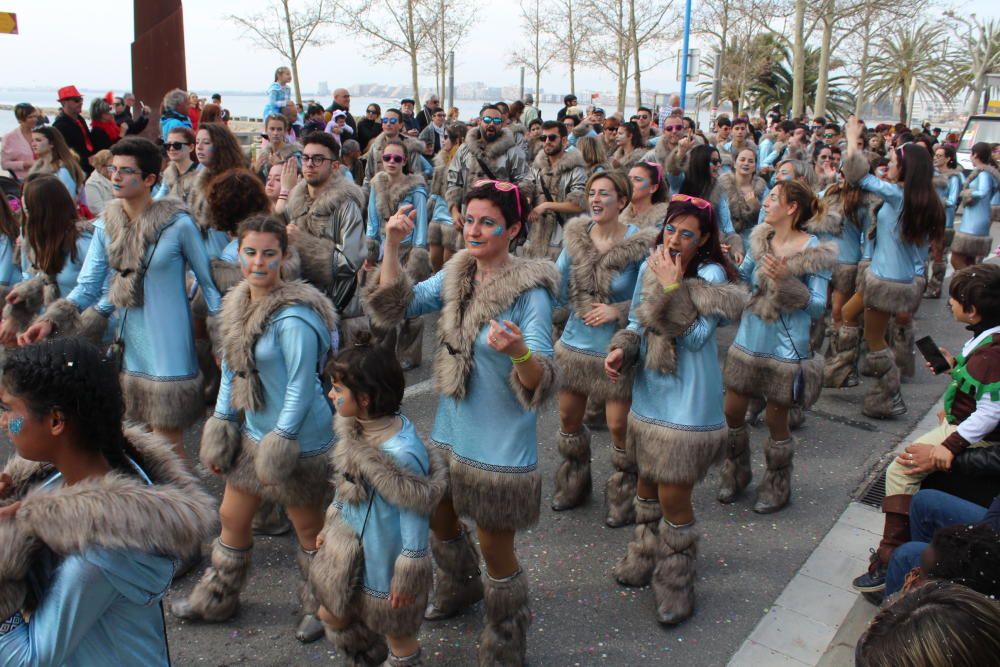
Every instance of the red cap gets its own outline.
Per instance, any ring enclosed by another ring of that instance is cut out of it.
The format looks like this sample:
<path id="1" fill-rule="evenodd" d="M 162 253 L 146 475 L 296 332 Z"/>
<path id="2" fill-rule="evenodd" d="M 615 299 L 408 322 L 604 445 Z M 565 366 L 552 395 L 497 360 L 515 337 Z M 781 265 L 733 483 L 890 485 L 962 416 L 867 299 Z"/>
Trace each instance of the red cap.
<path id="1" fill-rule="evenodd" d="M 83 97 L 76 87 L 77 86 L 72 85 L 61 87 L 58 91 L 58 102 L 68 98 L 77 97 Z"/>

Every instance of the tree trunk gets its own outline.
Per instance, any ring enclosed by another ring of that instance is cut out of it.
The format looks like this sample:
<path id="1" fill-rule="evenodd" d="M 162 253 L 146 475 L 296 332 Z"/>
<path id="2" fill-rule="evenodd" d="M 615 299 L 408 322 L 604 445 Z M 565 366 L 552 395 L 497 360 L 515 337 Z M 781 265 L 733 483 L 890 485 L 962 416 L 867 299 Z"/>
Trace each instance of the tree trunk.
<path id="1" fill-rule="evenodd" d="M 900 122 L 906 124 L 908 119 L 908 109 L 907 104 L 909 93 L 906 81 L 901 83 L 900 90 L 899 106 L 900 112 Z"/>
<path id="2" fill-rule="evenodd" d="M 540 73 L 537 69 L 535 72 L 535 90 L 534 97 L 536 105 L 541 105 L 540 84 Z"/>
<path id="3" fill-rule="evenodd" d="M 833 22 L 833 17 L 828 14 L 823 21 L 823 26 L 820 55 L 818 67 L 818 74 L 815 99 L 813 109 L 813 116 L 826 116 L 826 111 L 828 88 L 829 65 L 831 57 Z M 833 7 L 828 4 L 823 9 L 832 12 Z"/>
<path id="4" fill-rule="evenodd" d="M 292 30 L 288 0 L 282 0 L 283 7 L 289 44 L 290 62 L 295 90 L 296 101 L 298 105 L 302 105 L 301 90 L 298 69 L 298 53 L 295 47 Z"/>
<path id="5" fill-rule="evenodd" d="M 967 108 L 967 112 L 970 116 L 979 113 L 979 107 L 980 101 L 983 96 L 983 91 L 985 83 L 985 77 L 983 72 L 981 71 L 976 77 L 972 85 L 972 89 Z"/>
<path id="6" fill-rule="evenodd" d="M 570 94 L 576 95 L 575 86 L 576 45 L 575 36 L 575 27 L 572 4 L 574 0 L 567 1 L 568 21 L 568 54 L 567 52 L 570 80 Z"/>
<path id="7" fill-rule="evenodd" d="M 633 58 L 634 76 L 636 107 L 642 106 L 641 73 L 639 48 L 636 21 L 635 6 L 635 0 L 629 0 L 629 40 Z"/>
<path id="8" fill-rule="evenodd" d="M 867 12 L 864 24 L 864 33 L 862 45 L 862 52 L 860 62 L 860 69 L 857 89 L 855 95 L 855 102 L 854 115 L 860 118 L 862 115 L 862 109 L 866 96 L 865 84 L 869 62 L 869 55 L 871 40 L 871 30 L 870 21 L 872 17 L 872 12 Z"/>
<path id="9" fill-rule="evenodd" d="M 907 108 L 907 116 L 903 122 L 909 126 L 911 121 L 911 115 L 912 117 L 915 98 L 916 86 L 915 82 L 911 76 L 908 87 Z"/>
<path id="10" fill-rule="evenodd" d="M 804 39 L 804 21 L 806 0 L 795 0 L 795 4 L 793 28 L 794 39 L 793 52 L 793 91 L 791 116 L 797 118 L 803 114 L 804 106 L 805 64 Z"/>

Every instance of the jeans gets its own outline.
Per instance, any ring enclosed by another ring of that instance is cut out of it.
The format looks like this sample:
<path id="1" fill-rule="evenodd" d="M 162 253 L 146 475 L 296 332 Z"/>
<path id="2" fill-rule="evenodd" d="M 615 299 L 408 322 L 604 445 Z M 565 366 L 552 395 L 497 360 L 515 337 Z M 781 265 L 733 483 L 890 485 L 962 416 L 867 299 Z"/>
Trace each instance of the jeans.
<path id="1" fill-rule="evenodd" d="M 887 570 L 885 593 L 886 597 L 899 591 L 903 584 L 906 575 L 915 567 L 920 565 L 922 554 L 938 528 L 965 523 L 974 524 L 983 520 L 987 510 L 979 505 L 939 491 L 926 489 L 918 492 L 913 498 L 910 508 L 910 524 L 911 540 L 894 550 Z"/>

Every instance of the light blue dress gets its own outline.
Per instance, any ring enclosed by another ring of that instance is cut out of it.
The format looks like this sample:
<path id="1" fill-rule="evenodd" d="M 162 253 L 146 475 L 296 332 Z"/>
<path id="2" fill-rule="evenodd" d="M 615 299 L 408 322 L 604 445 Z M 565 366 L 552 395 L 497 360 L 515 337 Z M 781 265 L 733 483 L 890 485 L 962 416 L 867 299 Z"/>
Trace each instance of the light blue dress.
<path id="1" fill-rule="evenodd" d="M 399 202 L 398 207 L 409 204 L 413 206 L 416 215 L 414 221 L 414 228 L 402 242 L 402 246 L 414 246 L 426 249 L 428 244 L 428 228 L 427 205 L 428 193 L 425 186 L 420 185 L 410 190 Z M 378 210 L 376 190 L 373 186 L 370 190 L 367 212 L 367 225 L 366 234 L 368 238 L 377 242 L 381 245 L 384 241 L 382 234 L 382 229 L 387 221 L 382 221 Z M 451 221 L 450 214 L 447 220 Z"/>
<path id="2" fill-rule="evenodd" d="M 90 667 L 108 665 L 169 666 L 161 603 L 174 575 L 174 564 L 170 557 L 136 551 L 93 547 L 60 559 L 51 553 L 30 571 L 29 581 L 40 602 L 28 622 L 18 613 L 0 624 L 0 667 L 23 667 L 27 665 L 56 665 L 68 667 Z M 56 473 L 40 485 L 41 489 L 55 489 L 62 485 L 62 473 Z M 149 484 L 149 478 L 139 470 L 141 477 Z"/>
<path id="3" fill-rule="evenodd" d="M 75 203 L 78 199 L 78 186 L 76 182 L 73 178 L 70 172 L 66 167 L 63 166 L 54 174 L 66 188 Z"/>
<path id="4" fill-rule="evenodd" d="M 5 235 L 0 234 L 0 287 L 9 288 L 21 281 L 21 269 L 17 264 L 14 258 L 15 246 L 14 241 Z"/>
<path id="5" fill-rule="evenodd" d="M 254 358 L 264 397 L 262 409 L 258 411 L 244 410 L 241 427 L 244 434 L 257 443 L 272 430 L 282 438 L 298 441 L 301 459 L 326 453 L 335 442 L 332 426 L 332 411 L 321 383 L 323 367 L 331 346 L 329 331 L 320 317 L 311 307 L 301 304 L 292 304 L 276 311 L 254 347 Z M 223 359 L 220 388 L 213 417 L 232 422 L 238 422 L 241 414 L 231 406 L 231 386 L 234 374 Z"/>
<path id="6" fill-rule="evenodd" d="M 962 187 L 962 176 L 958 173 L 951 173 L 943 185 L 936 186 L 936 190 L 945 208 L 946 222 L 945 229 L 953 229 L 956 210 L 960 199 L 960 195 Z"/>
<path id="7" fill-rule="evenodd" d="M 284 108 L 291 99 L 291 88 L 287 85 L 280 84 L 274 81 L 269 87 L 267 91 L 268 100 L 263 109 L 262 115 L 262 119 L 266 121 L 269 116 L 274 114 L 283 115 Z"/>
<path id="8" fill-rule="evenodd" d="M 821 240 L 833 240 L 838 245 L 838 264 L 857 265 L 862 258 L 863 248 L 863 241 L 867 236 L 870 225 L 870 207 L 863 202 L 855 211 L 856 222 L 844 214 L 842 221 L 842 230 L 840 234 L 821 233 L 817 235 Z M 821 198 L 826 195 L 826 190 L 822 193 Z"/>
<path id="9" fill-rule="evenodd" d="M 871 263 L 868 271 L 881 280 L 897 283 L 903 285 L 912 284 L 917 276 L 923 274 L 923 267 L 927 252 L 927 242 L 917 245 L 904 242 L 901 237 L 903 190 L 899 185 L 878 179 L 875 175 L 867 174 L 857 183 L 861 188 L 882 198 L 884 202 L 879 209 L 876 222 L 876 235 Z"/>
<path id="10" fill-rule="evenodd" d="M 378 599 L 388 600 L 396 559 L 400 556 L 415 559 L 429 556 L 428 539 L 429 517 L 412 509 L 400 507 L 389 502 L 365 481 L 366 496 L 372 499 L 370 513 L 368 501 L 357 504 L 344 503 L 340 497 L 333 500 L 342 518 L 359 537 L 363 533 L 364 572 L 362 589 L 365 594 Z M 380 445 L 380 449 L 400 468 L 416 475 L 428 476 L 430 472 L 430 461 L 425 447 L 411 421 L 401 415 L 402 429 Z"/>
<path id="11" fill-rule="evenodd" d="M 983 237 L 990 237 L 991 215 L 991 202 L 1000 190 L 1000 186 L 992 174 L 985 170 L 980 172 L 968 186 L 971 201 L 965 205 L 959 230 L 960 233 Z"/>

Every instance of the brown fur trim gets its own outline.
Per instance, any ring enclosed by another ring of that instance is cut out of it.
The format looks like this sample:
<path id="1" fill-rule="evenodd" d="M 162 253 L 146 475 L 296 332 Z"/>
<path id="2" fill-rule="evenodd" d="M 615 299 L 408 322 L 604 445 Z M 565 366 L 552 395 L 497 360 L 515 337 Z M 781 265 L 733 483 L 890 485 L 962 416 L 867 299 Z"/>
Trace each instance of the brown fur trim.
<path id="1" fill-rule="evenodd" d="M 356 533 L 340 516 L 340 511 L 335 504 L 331 504 L 322 534 L 323 544 L 314 556 L 309 572 L 309 580 L 320 603 L 336 617 L 345 618 L 351 616 L 357 606 L 357 577 L 363 573 L 363 549 Z"/>
<path id="2" fill-rule="evenodd" d="M 855 292 L 855 285 L 857 284 L 858 268 L 858 264 L 838 263 L 833 270 L 832 277 L 830 283 L 831 288 L 844 294 L 851 295 Z"/>
<path id="3" fill-rule="evenodd" d="M 854 152 L 851 154 L 845 154 L 841 166 L 841 171 L 844 175 L 846 182 L 853 185 L 859 182 L 865 175 L 869 174 L 870 166 L 863 153 L 859 152 Z"/>
<path id="4" fill-rule="evenodd" d="M 259 441 L 255 464 L 258 478 L 265 484 L 277 484 L 289 479 L 297 464 L 301 450 L 297 439 L 286 438 L 271 430 Z"/>
<path id="5" fill-rule="evenodd" d="M 186 199 L 181 197 L 182 201 L 186 201 L 195 222 L 203 236 L 207 235 L 208 230 L 214 228 L 214 222 L 211 208 L 208 202 L 208 186 L 210 182 L 217 174 L 209 169 L 203 168 L 194 171 L 189 181 L 189 188 Z M 172 192 L 171 196 L 178 196 Z"/>
<path id="6" fill-rule="evenodd" d="M 822 216 L 815 217 L 809 220 L 806 224 L 806 230 L 814 235 L 823 234 L 840 235 L 843 231 L 843 216 L 839 206 L 828 204 Z M 829 200 L 835 198 L 839 201 L 839 195 L 828 195 Z"/>
<path id="7" fill-rule="evenodd" d="M 979 258 L 984 257 L 990 254 L 992 249 L 992 239 L 990 235 L 983 236 L 979 236 L 956 231 L 951 244 L 951 252 L 960 254 L 975 258 Z"/>
<path id="8" fill-rule="evenodd" d="M 192 194 L 199 176 L 206 169 L 193 169 L 183 174 L 181 174 L 175 163 L 172 162 L 167 165 L 163 172 L 162 181 L 167 188 L 170 195 L 190 204 L 192 204 Z M 192 213 L 195 214 L 194 206 L 192 206 Z"/>
<path id="9" fill-rule="evenodd" d="M 182 201 L 172 197 L 166 197 L 152 202 L 135 221 L 129 220 L 121 200 L 111 200 L 106 206 L 102 215 L 107 242 L 107 259 L 109 268 L 113 269 L 110 281 L 108 296 L 110 302 L 120 308 L 143 305 L 144 298 L 142 274 L 148 248 L 152 247 L 160 233 L 182 213 L 186 212 Z"/>
<path id="10" fill-rule="evenodd" d="M 724 456 L 727 439 L 726 426 L 714 431 L 681 430 L 650 423 L 637 417 L 631 411 L 628 416 L 627 438 L 633 441 L 636 452 L 639 473 L 642 478 L 662 484 L 692 485 L 704 478 L 710 467 L 721 462 Z"/>
<path id="11" fill-rule="evenodd" d="M 193 424 L 203 416 L 205 411 L 202 376 L 200 371 L 196 377 L 176 380 L 168 379 L 156 380 L 123 372 L 120 376 L 126 411 L 125 416 L 126 420 L 149 425 L 155 429 L 185 429 Z"/>
<path id="12" fill-rule="evenodd" d="M 906 312 L 912 312 L 922 299 L 922 289 L 916 282 L 906 283 L 885 280 L 877 276 L 870 270 L 865 273 L 863 290 L 865 306 L 887 313 Z"/>
<path id="13" fill-rule="evenodd" d="M 233 263 L 217 258 L 211 260 L 211 270 L 214 283 L 221 294 L 224 295 L 233 287 L 241 282 L 244 278 L 238 263 Z"/>
<path id="14" fill-rule="evenodd" d="M 310 196 L 307 183 L 303 180 L 293 188 L 289 195 L 285 213 L 289 223 L 293 223 L 313 236 L 329 239 L 328 223 L 330 218 L 343 206 L 353 202 L 363 210 L 365 205 L 364 195 L 361 188 L 338 174 L 334 174 L 329 185 L 315 200 Z M 305 244 L 301 243 L 296 245 L 301 249 Z"/>
<path id="15" fill-rule="evenodd" d="M 413 190 L 419 187 L 426 188 L 426 183 L 422 174 L 401 174 L 401 179 L 393 184 L 387 172 L 382 171 L 375 174 L 372 178 L 370 184 L 376 195 L 376 203 L 377 211 L 380 221 L 380 233 L 384 232 L 385 225 L 389 218 L 397 212 L 401 200 Z"/>
<path id="16" fill-rule="evenodd" d="M 241 448 L 241 435 L 239 423 L 212 416 L 205 423 L 200 444 L 199 458 L 202 464 L 210 470 L 216 468 L 225 473 L 232 469 Z"/>
<path id="17" fill-rule="evenodd" d="M 410 246 L 404 253 L 404 257 L 401 258 L 405 270 L 414 282 L 418 283 L 431 277 L 434 272 L 429 253 L 425 248 Z"/>
<path id="18" fill-rule="evenodd" d="M 633 224 L 637 226 L 641 229 L 652 228 L 656 228 L 665 221 L 667 210 L 669 206 L 669 202 L 654 203 L 645 213 L 635 215 L 630 206 L 626 206 L 619 217 L 619 221 L 625 224 Z"/>
<path id="19" fill-rule="evenodd" d="M 451 494 L 455 510 L 459 516 L 472 518 L 479 527 L 489 531 L 520 530 L 534 526 L 539 518 L 541 502 L 541 476 L 538 470 L 521 473 L 509 473 L 484 470 L 464 463 L 452 457 L 450 463 Z"/>
<path id="20" fill-rule="evenodd" d="M 761 204 L 760 200 L 766 187 L 766 182 L 758 176 L 753 176 L 751 183 L 757 201 L 753 204 L 747 202 L 737 182 L 736 173 L 728 172 L 720 175 L 718 179 L 718 186 L 721 187 L 727 197 L 734 230 L 738 233 L 757 224 Z"/>
<path id="21" fill-rule="evenodd" d="M 502 156 L 515 145 L 515 139 L 513 133 L 507 128 L 502 129 L 497 139 L 489 143 L 481 136 L 480 127 L 471 127 L 466 136 L 465 144 L 472 155 L 481 159 L 488 164 Z"/>
<path id="22" fill-rule="evenodd" d="M 380 285 L 378 280 L 372 280 L 369 286 L 364 289 L 362 297 L 365 312 L 369 315 L 373 328 L 385 331 L 393 330 L 403 322 L 406 311 L 413 297 L 413 282 L 406 271 L 401 271 L 395 281 L 386 285 Z"/>
<path id="23" fill-rule="evenodd" d="M 676 175 L 686 171 L 690 156 L 689 152 L 682 157 L 679 155 L 679 148 L 675 147 L 668 152 L 664 151 L 657 152 L 657 154 L 666 153 L 663 164 L 665 172 L 669 174 Z M 657 143 L 657 149 L 659 145 L 663 141 Z"/>
<path id="24" fill-rule="evenodd" d="M 571 151 L 564 151 L 555 165 L 549 165 L 548 157 L 543 151 L 539 151 L 531 163 L 531 167 L 544 174 L 553 173 L 557 176 L 570 172 L 577 167 L 586 168 L 586 164 L 583 159 L 582 154 L 578 151 L 573 150 Z"/>
<path id="25" fill-rule="evenodd" d="M 224 298 L 221 313 L 222 346 L 219 353 L 227 365 L 237 376 L 233 377 L 231 403 L 237 409 L 257 411 L 263 407 L 263 390 L 257 377 L 254 347 L 269 326 L 275 313 L 289 305 L 300 304 L 313 310 L 331 331 L 336 325 L 337 316 L 329 299 L 315 288 L 301 280 L 280 283 L 264 297 L 251 302 L 249 285 L 244 281 L 232 288 Z"/>
<path id="26" fill-rule="evenodd" d="M 612 350 L 619 349 L 623 350 L 623 361 L 621 369 L 624 373 L 625 369 L 633 366 L 638 362 L 641 342 L 641 336 L 634 331 L 627 329 L 621 329 L 615 333 L 609 345 L 609 354 Z"/>
<path id="27" fill-rule="evenodd" d="M 617 161 L 620 166 L 618 171 L 627 172 L 637 163 L 643 160 L 648 151 L 647 147 L 641 147 L 626 150 L 620 147 L 612 155 L 612 161 Z"/>
<path id="28" fill-rule="evenodd" d="M 338 415 L 335 419 L 335 428 L 339 441 L 332 454 L 331 462 L 337 472 L 336 479 L 338 497 L 353 504 L 362 504 L 368 501 L 367 493 L 360 480 L 367 481 L 389 504 L 429 515 L 439 503 L 447 490 L 448 478 L 448 467 L 440 453 L 434 448 L 426 448 L 430 461 L 430 468 L 427 475 L 419 474 L 402 467 L 388 454 L 364 441 L 360 423 L 355 418 L 345 418 Z"/>
<path id="29" fill-rule="evenodd" d="M 832 268 L 837 264 L 838 250 L 836 242 L 826 241 L 805 249 L 788 257 L 786 265 L 790 276 L 777 285 L 761 272 L 757 272 L 758 290 L 750 299 L 749 309 L 766 321 L 776 321 L 783 312 L 791 312 L 806 307 L 811 297 L 808 288 L 798 277 Z M 759 263 L 764 255 L 771 251 L 771 239 L 776 231 L 768 224 L 762 224 L 755 227 L 750 236 L 750 251 L 754 259 Z"/>
<path id="30" fill-rule="evenodd" d="M 610 303 L 612 281 L 621 271 L 634 262 L 641 262 L 648 254 L 654 238 L 658 232 L 655 228 L 647 228 L 617 242 L 603 253 L 598 251 L 590 234 L 592 222 L 590 216 L 582 215 L 574 218 L 567 223 L 564 230 L 564 246 L 571 259 L 568 299 L 578 316 L 582 318 L 590 312 L 592 303 Z"/>
<path id="31" fill-rule="evenodd" d="M 47 281 L 45 276 L 37 275 L 29 280 L 18 283 L 12 286 L 7 295 L 14 294 L 21 298 L 17 304 L 6 303 L 3 308 L 2 315 L 4 320 L 13 320 L 17 325 L 18 331 L 22 331 L 29 326 L 35 316 L 44 304 L 44 294 Z"/>
<path id="32" fill-rule="evenodd" d="M 450 163 L 448 151 L 441 150 L 433 157 L 433 174 L 430 186 L 430 194 L 444 197 L 447 189 L 447 174 Z"/>
<path id="33" fill-rule="evenodd" d="M 26 526 L 16 519 L 0 521 L 0 617 L 7 619 L 25 606 L 28 595 L 27 575 L 40 544 L 30 533 Z"/>
<path id="34" fill-rule="evenodd" d="M 623 365 L 618 383 L 611 383 L 604 370 L 604 356 L 597 356 L 573 350 L 559 341 L 555 345 L 555 362 L 559 369 L 561 388 L 588 396 L 592 400 L 602 404 L 607 400 L 630 401 L 635 367 L 627 368 Z"/>
<path id="35" fill-rule="evenodd" d="M 380 635 L 389 636 L 401 636 L 416 635 L 422 624 L 429 594 L 429 589 L 417 595 L 415 602 L 399 609 L 393 609 L 388 598 L 379 598 L 360 592 L 356 601 L 360 609 L 360 618 L 365 625 Z M 426 567 L 427 578 L 432 580 L 432 567 L 430 558 L 426 557 L 417 561 L 419 569 Z M 396 559 L 397 574 L 400 560 Z M 401 556 L 400 559 L 413 560 Z"/>
<path id="36" fill-rule="evenodd" d="M 481 328 L 513 304 L 516 299 L 527 290 L 538 287 L 544 288 L 554 295 L 558 292 L 559 273 L 552 262 L 513 257 L 484 285 L 477 285 L 474 279 L 477 268 L 476 260 L 465 250 L 454 255 L 445 268 L 442 290 L 443 306 L 437 328 L 440 345 L 435 361 L 434 370 L 435 383 L 439 392 L 460 400 L 465 396 L 467 380 L 472 368 L 472 349 Z M 518 397 L 522 404 L 540 405 L 548 396 L 544 393 L 555 388 L 544 381 L 530 401 L 525 401 L 521 391 Z M 554 371 L 545 375 L 554 383 Z M 545 366 L 544 358 L 539 355 L 537 360 Z M 455 354 L 449 352 L 449 345 Z"/>
<path id="37" fill-rule="evenodd" d="M 75 335 L 80 325 L 80 314 L 75 304 L 67 299 L 62 298 L 55 301 L 48 306 L 40 318 L 41 320 L 52 322 L 55 332 L 60 335 L 67 336 Z"/>
<path id="38" fill-rule="evenodd" d="M 301 262 L 301 272 L 303 279 L 315 285 L 323 291 L 329 292 L 334 285 L 334 268 L 333 256 L 337 245 L 330 239 L 306 233 L 300 239 L 295 247 L 298 252 Z"/>
<path id="39" fill-rule="evenodd" d="M 255 442 L 244 433 L 242 437 L 241 448 L 235 464 L 229 472 L 222 474 L 226 482 L 249 494 L 287 506 L 314 505 L 326 505 L 332 498 L 332 487 L 330 482 L 332 469 L 327 454 L 318 454 L 302 457 L 296 455 L 292 472 L 274 484 L 263 484 L 257 473 L 258 466 L 256 462 L 260 452 L 260 444 Z"/>
<path id="40" fill-rule="evenodd" d="M 542 375 L 538 385 L 535 389 L 531 390 L 525 387 L 518 377 L 516 365 L 512 366 L 509 377 L 509 383 L 518 401 L 525 410 L 537 410 L 556 394 L 559 384 L 559 369 L 551 358 L 539 354 L 532 357 L 541 368 Z"/>
<path id="41" fill-rule="evenodd" d="M 797 362 L 754 356 L 735 346 L 731 346 L 728 350 L 724 374 L 724 383 L 727 388 L 747 396 L 761 397 L 785 406 L 793 406 L 792 393 L 795 376 L 801 363 L 805 381 L 804 407 L 808 408 L 818 399 L 822 386 L 824 361 L 819 356 Z"/>
<path id="42" fill-rule="evenodd" d="M 856 267 L 858 268 L 855 286 L 855 291 L 859 292 L 863 292 L 865 277 L 872 261 L 861 259 Z"/>
<path id="43" fill-rule="evenodd" d="M 98 346 L 102 346 L 109 327 L 109 318 L 101 314 L 93 307 L 89 307 L 80 314 L 79 325 L 75 335 L 81 336 Z"/>

